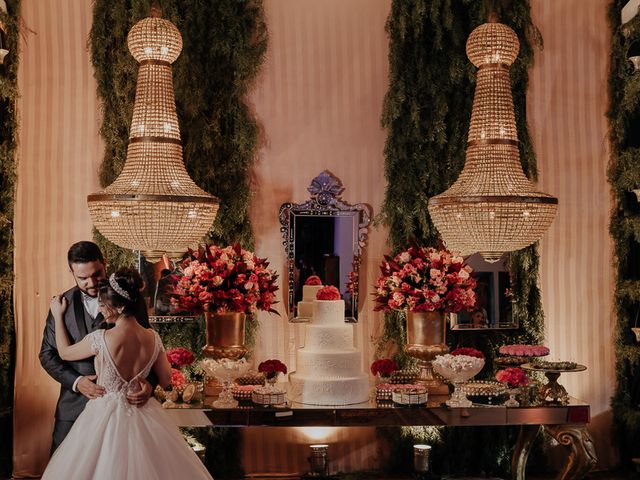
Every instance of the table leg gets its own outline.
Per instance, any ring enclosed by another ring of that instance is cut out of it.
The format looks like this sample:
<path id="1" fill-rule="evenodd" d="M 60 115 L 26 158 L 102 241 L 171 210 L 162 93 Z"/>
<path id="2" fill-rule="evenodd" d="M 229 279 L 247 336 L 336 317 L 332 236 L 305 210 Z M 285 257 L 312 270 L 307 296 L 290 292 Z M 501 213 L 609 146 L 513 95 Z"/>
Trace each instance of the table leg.
<path id="1" fill-rule="evenodd" d="M 596 464 L 597 458 L 593 441 L 585 426 L 567 425 L 548 425 L 543 428 L 560 444 L 564 446 L 567 451 L 568 455 L 567 463 L 558 476 L 558 480 L 575 480 L 582 479 Z"/>
<path id="2" fill-rule="evenodd" d="M 512 480 L 525 480 L 525 470 L 528 457 L 532 445 L 536 437 L 541 429 L 541 425 L 521 425 L 517 441 L 512 458 Z"/>

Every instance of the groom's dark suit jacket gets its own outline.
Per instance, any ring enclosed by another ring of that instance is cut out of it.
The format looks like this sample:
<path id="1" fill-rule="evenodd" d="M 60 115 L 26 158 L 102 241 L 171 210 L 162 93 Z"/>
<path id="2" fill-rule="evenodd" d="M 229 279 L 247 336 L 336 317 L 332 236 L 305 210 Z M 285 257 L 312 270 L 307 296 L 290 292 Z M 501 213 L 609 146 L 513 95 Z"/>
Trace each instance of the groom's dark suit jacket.
<path id="1" fill-rule="evenodd" d="M 56 347 L 55 332 L 55 320 L 49 310 L 46 322 L 39 358 L 43 367 L 61 386 L 55 414 L 56 421 L 75 421 L 84 408 L 88 400 L 80 393 L 72 392 L 73 384 L 78 377 L 95 374 L 93 357 L 77 361 L 65 361 L 60 358 Z M 102 317 L 100 314 L 94 322 L 85 310 L 80 289 L 76 286 L 62 295 L 70 302 L 64 316 L 64 321 L 71 343 L 77 343 L 88 334 L 99 328 L 104 328 Z M 146 328 L 150 327 L 145 305 L 142 301 L 136 317 L 139 323 Z M 153 385 L 153 380 L 149 379 Z"/>

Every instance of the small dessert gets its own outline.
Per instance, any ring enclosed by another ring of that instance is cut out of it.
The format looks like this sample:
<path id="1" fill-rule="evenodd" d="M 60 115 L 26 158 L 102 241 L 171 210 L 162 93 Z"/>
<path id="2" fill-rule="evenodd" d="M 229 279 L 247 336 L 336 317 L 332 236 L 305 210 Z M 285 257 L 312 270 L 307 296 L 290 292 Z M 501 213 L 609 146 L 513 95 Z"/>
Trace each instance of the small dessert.
<path id="1" fill-rule="evenodd" d="M 545 361 L 537 360 L 532 364 L 537 368 L 549 370 L 572 370 L 576 369 L 579 365 L 575 362 L 565 361 Z"/>
<path id="2" fill-rule="evenodd" d="M 425 387 L 416 385 L 403 385 L 403 386 L 395 388 L 392 393 L 392 399 L 394 403 L 405 405 L 421 405 L 427 402 L 428 395 Z"/>

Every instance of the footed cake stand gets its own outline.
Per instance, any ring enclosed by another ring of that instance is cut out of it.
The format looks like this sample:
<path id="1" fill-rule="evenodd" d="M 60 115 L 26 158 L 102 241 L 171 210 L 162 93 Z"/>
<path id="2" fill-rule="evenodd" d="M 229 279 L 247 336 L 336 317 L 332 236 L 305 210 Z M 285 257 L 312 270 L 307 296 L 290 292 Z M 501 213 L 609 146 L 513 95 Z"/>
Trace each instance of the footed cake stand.
<path id="1" fill-rule="evenodd" d="M 540 388 L 539 397 L 544 403 L 551 404 L 567 405 L 569 402 L 569 396 L 565 388 L 561 385 L 557 381 L 561 373 L 568 373 L 585 371 L 587 367 L 576 363 L 574 368 L 557 368 L 541 366 L 534 363 L 529 363 L 521 366 L 523 370 L 543 372 L 549 381 Z M 565 362 L 557 362 L 560 363 L 567 363 Z"/>

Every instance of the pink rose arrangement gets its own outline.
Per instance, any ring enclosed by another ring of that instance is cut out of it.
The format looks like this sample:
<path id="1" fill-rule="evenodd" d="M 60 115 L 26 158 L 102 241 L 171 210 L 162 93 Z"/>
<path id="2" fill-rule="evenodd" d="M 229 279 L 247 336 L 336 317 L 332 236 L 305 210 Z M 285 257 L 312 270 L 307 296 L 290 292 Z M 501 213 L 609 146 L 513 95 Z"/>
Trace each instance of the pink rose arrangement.
<path id="1" fill-rule="evenodd" d="M 476 349 L 468 347 L 461 347 L 451 351 L 451 355 L 456 356 L 462 355 L 469 356 L 482 359 L 486 356 L 480 351 Z"/>
<path id="2" fill-rule="evenodd" d="M 506 383 L 510 388 L 515 388 L 527 385 L 529 383 L 529 379 L 525 371 L 520 368 L 514 367 L 516 368 L 508 368 L 500 370 L 496 373 L 496 378 L 499 382 Z"/>
<path id="3" fill-rule="evenodd" d="M 446 250 L 440 250 L 429 247 L 412 247 L 392 257 L 385 256 L 380 266 L 381 274 L 375 284 L 375 311 L 404 310 L 417 311 L 438 311 L 456 313 L 462 310 L 468 310 L 475 306 L 476 298 L 474 290 L 477 282 L 471 276 L 472 269 L 464 263 L 463 259 Z"/>
<path id="4" fill-rule="evenodd" d="M 285 364 L 279 360 L 275 359 L 272 359 L 261 362 L 258 367 L 258 371 L 265 374 L 266 379 L 272 379 L 280 373 L 287 374 L 287 368 Z"/>
<path id="5" fill-rule="evenodd" d="M 549 354 L 549 348 L 545 346 L 541 345 L 512 344 L 514 345 L 504 345 L 499 348 L 499 353 L 503 355 L 521 357 L 534 357 L 545 356 Z"/>
<path id="6" fill-rule="evenodd" d="M 309 277 L 308 277 L 305 282 L 305 285 L 322 285 L 322 281 L 319 276 L 313 275 Z"/>
<path id="7" fill-rule="evenodd" d="M 194 354 L 190 351 L 184 348 L 180 347 L 175 347 L 177 348 L 172 348 L 166 351 L 166 355 L 169 362 L 173 368 L 178 369 L 190 365 L 194 362 L 195 358 Z"/>
<path id="8" fill-rule="evenodd" d="M 254 253 L 244 250 L 237 244 L 233 246 L 223 247 L 212 245 L 201 248 L 196 252 L 190 251 L 188 256 L 180 265 L 181 274 L 173 291 L 172 304 L 190 311 L 220 313 L 231 312 L 254 313 L 257 309 L 277 313 L 271 306 L 275 303 L 277 287 L 276 283 L 277 275 L 268 266 L 266 259 L 260 259 Z"/>
<path id="9" fill-rule="evenodd" d="M 317 300 L 341 300 L 341 295 L 338 289 L 334 286 L 325 286 L 317 292 L 316 297 Z"/>
<path id="10" fill-rule="evenodd" d="M 388 377 L 397 370 L 397 364 L 393 360 L 389 359 L 380 359 L 374 361 L 371 365 L 370 369 L 372 374 L 376 376 L 380 375 L 380 377 Z"/>
<path id="11" fill-rule="evenodd" d="M 173 368 L 171 370 L 171 383 L 173 387 L 179 387 L 185 385 L 186 380 L 184 375 L 180 370 Z"/>

